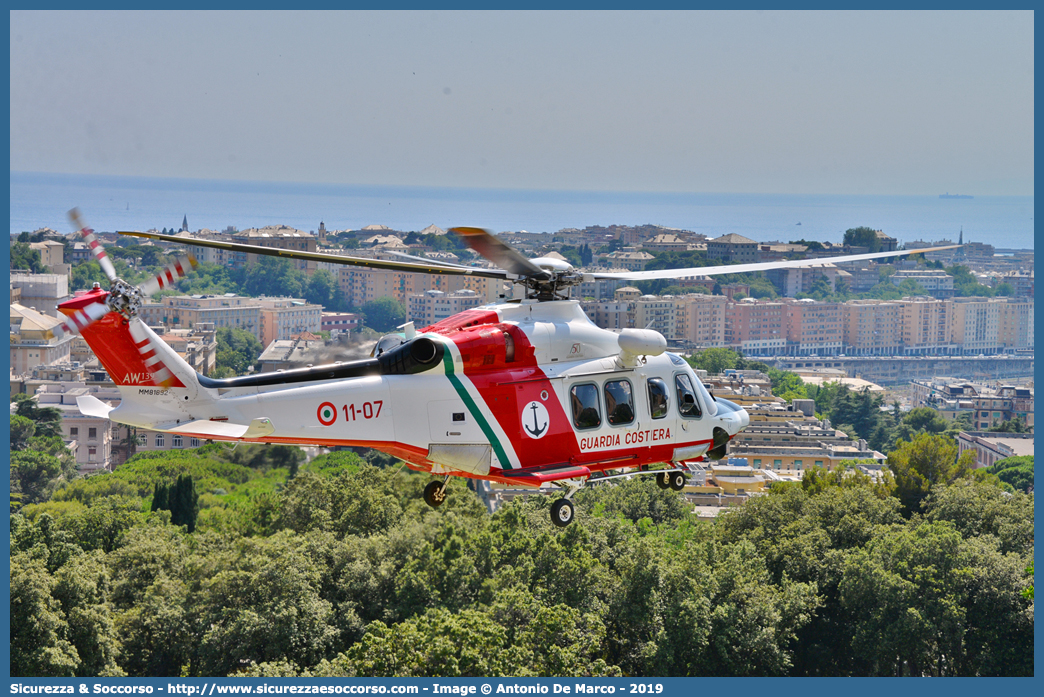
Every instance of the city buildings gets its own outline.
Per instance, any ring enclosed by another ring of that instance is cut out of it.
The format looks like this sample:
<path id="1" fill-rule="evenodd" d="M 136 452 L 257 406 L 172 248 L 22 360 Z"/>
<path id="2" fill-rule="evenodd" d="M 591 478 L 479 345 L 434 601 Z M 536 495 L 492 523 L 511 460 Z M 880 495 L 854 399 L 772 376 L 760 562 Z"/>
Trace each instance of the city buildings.
<path id="1" fill-rule="evenodd" d="M 260 305 L 256 298 L 240 296 L 234 293 L 218 295 L 166 296 L 158 302 L 147 302 L 142 305 L 139 315 L 150 326 L 162 325 L 171 328 L 191 328 L 201 323 L 212 324 L 215 329 L 228 328 L 242 329 L 254 334 L 260 341 L 261 335 Z"/>
<path id="2" fill-rule="evenodd" d="M 875 300 L 855 300 L 841 304 L 842 314 L 844 352 L 849 355 L 864 356 L 891 356 L 900 354 L 903 340 L 902 332 L 904 317 L 903 307 L 899 302 Z"/>
<path id="3" fill-rule="evenodd" d="M 35 366 L 69 362 L 72 335 L 67 334 L 58 339 L 55 334 L 55 329 L 61 324 L 61 320 L 16 303 L 10 305 L 10 368 L 12 373 L 17 375 L 25 373 Z"/>
<path id="4" fill-rule="evenodd" d="M 1033 389 L 1008 385 L 995 389 L 984 385 L 947 378 L 938 378 L 930 380 L 915 380 L 911 382 L 915 404 L 936 409 L 951 421 L 963 412 L 971 415 L 973 429 L 984 431 L 997 426 L 1001 423 L 1018 418 L 1028 427 L 1034 426 L 1034 396 Z"/>
<path id="5" fill-rule="evenodd" d="M 262 297 L 255 299 L 260 306 L 260 339 L 263 346 L 267 346 L 277 340 L 288 339 L 304 332 L 319 333 L 321 326 L 322 305 L 306 303 L 303 299 L 289 298 L 272 298 Z"/>
<path id="6" fill-rule="evenodd" d="M 724 262 L 739 263 L 753 263 L 757 261 L 759 243 L 753 240 L 734 233 L 730 233 L 707 241 L 707 250 L 706 254 L 708 259 L 719 259 Z"/>
<path id="7" fill-rule="evenodd" d="M 11 272 L 10 277 L 10 287 L 19 289 L 19 303 L 24 306 L 57 318 L 60 314 L 57 309 L 57 305 L 70 297 L 68 274 L 60 273 L 37 274 L 21 272 Z"/>
<path id="8" fill-rule="evenodd" d="M 321 320 L 320 329 L 323 331 L 329 331 L 333 337 L 342 332 L 350 332 L 357 329 L 362 326 L 362 317 L 356 313 L 340 312 L 329 312 L 325 311 L 321 313 Z"/>
<path id="9" fill-rule="evenodd" d="M 232 235 L 232 242 L 257 246 L 298 251 L 317 252 L 317 238 L 310 233 L 302 231 L 283 225 L 275 225 L 257 229 L 243 230 Z M 237 267 L 247 264 L 257 263 L 259 255 L 240 252 L 231 252 L 231 258 L 232 266 Z M 313 273 L 317 267 L 315 261 L 297 260 L 290 260 L 294 267 L 308 274 Z"/>
<path id="10" fill-rule="evenodd" d="M 1015 456 L 1032 456 L 1034 452 L 1034 434 L 962 432 L 958 436 L 958 456 L 962 455 L 966 450 L 972 450 L 975 454 L 975 468 L 982 468 L 991 466 L 999 460 Z"/>
<path id="11" fill-rule="evenodd" d="M 465 289 L 448 293 L 438 290 L 427 290 L 422 293 L 410 295 L 407 301 L 406 321 L 412 321 L 417 329 L 429 326 L 460 312 L 476 307 L 484 303 L 484 299 L 474 291 Z"/>

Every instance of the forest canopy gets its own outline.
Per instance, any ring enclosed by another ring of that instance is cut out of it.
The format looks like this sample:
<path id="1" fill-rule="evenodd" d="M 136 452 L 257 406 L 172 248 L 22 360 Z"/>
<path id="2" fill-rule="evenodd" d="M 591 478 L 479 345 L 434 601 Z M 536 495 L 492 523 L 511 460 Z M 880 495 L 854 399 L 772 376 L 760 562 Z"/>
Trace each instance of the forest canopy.
<path id="1" fill-rule="evenodd" d="M 194 450 L 139 454 L 112 473 L 60 482 L 11 516 L 11 671 L 18 676 L 277 676 L 306 676 L 1029 675 L 1033 673 L 1032 498 L 952 467 L 908 510 L 889 479 L 876 482 L 856 472 L 811 470 L 801 483 L 783 484 L 712 521 L 697 520 L 680 497 L 647 479 L 591 487 L 577 494 L 578 519 L 564 530 L 548 521 L 549 496 L 517 497 L 492 516 L 478 494 L 455 480 L 445 505 L 433 511 L 420 500 L 427 479 L 382 458 L 338 451 L 302 465 L 287 446 L 206 446 Z M 171 520 L 177 507 L 194 512 L 194 531 Z M 913 470 L 925 458 L 906 457 Z"/>

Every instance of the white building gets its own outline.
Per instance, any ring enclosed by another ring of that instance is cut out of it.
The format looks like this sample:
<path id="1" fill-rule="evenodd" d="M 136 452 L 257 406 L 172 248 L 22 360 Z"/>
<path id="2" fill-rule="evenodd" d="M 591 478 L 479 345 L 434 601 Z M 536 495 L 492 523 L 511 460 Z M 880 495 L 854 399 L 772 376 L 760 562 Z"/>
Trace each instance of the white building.
<path id="1" fill-rule="evenodd" d="M 412 321 L 418 329 L 429 326 L 460 312 L 483 304 L 483 299 L 474 291 L 465 289 L 447 293 L 436 290 L 428 290 L 421 293 L 408 296 L 407 301 L 407 321 Z"/>

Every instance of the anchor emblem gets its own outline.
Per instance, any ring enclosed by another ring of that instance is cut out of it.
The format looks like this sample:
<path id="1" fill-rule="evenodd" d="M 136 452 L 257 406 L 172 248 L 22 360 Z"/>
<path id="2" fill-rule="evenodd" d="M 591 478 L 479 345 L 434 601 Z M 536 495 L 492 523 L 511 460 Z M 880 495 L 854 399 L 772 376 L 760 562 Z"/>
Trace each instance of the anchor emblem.
<path id="1" fill-rule="evenodd" d="M 522 415 L 522 423 L 524 430 L 531 438 L 538 439 L 542 438 L 547 432 L 550 420 L 546 409 L 543 404 L 536 401 L 532 401 L 523 408 Z M 531 419 L 526 417 L 531 411 Z"/>

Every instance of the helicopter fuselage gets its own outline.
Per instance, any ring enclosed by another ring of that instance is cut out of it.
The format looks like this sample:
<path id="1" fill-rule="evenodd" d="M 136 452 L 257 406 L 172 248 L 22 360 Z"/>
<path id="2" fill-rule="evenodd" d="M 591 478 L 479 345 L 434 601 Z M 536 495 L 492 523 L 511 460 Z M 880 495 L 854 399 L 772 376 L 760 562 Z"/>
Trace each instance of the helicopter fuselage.
<path id="1" fill-rule="evenodd" d="M 169 388 L 151 384 L 148 372 L 127 364 L 129 352 L 97 351 L 109 370 L 124 395 L 123 403 L 108 417 L 131 425 L 204 439 L 375 448 L 400 458 L 417 470 L 535 486 L 546 481 L 589 476 L 591 472 L 697 459 L 748 424 L 747 412 L 724 400 L 711 398 L 685 360 L 664 350 L 663 337 L 652 331 L 628 330 L 622 335 L 594 326 L 574 300 L 546 302 L 524 301 L 489 305 L 458 314 L 425 328 L 387 353 L 369 360 L 218 381 L 175 369 L 176 358 L 164 360 L 176 380 Z M 115 313 L 84 331 L 91 344 L 115 345 L 121 318 Z M 261 423 L 267 428 L 236 431 L 232 426 Z M 167 347 L 155 334 L 151 345 Z"/>

